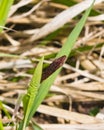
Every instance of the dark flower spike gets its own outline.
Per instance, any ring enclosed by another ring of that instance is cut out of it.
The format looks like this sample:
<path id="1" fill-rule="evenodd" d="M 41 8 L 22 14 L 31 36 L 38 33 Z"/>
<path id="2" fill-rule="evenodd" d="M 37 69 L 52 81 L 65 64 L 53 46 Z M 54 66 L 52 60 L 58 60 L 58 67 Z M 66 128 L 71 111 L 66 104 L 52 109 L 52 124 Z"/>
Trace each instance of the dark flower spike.
<path id="1" fill-rule="evenodd" d="M 42 74 L 42 78 L 41 81 L 45 80 L 47 78 L 58 69 L 64 64 L 66 60 L 66 56 L 64 56 L 66 55 L 62 56 L 56 59 L 44 70 Z"/>

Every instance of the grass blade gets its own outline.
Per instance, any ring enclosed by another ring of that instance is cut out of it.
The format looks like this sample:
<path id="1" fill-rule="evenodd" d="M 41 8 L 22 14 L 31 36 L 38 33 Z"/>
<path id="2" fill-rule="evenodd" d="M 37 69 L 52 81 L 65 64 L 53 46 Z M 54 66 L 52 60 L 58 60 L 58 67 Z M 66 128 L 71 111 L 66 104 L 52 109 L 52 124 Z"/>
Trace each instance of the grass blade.
<path id="1" fill-rule="evenodd" d="M 3 125 L 0 119 L 0 130 L 4 130 Z"/>
<path id="2" fill-rule="evenodd" d="M 0 32 L 4 29 L 2 28 L 5 24 L 6 20 L 7 19 L 10 8 L 13 3 L 14 0 L 0 0 Z"/>
<path id="3" fill-rule="evenodd" d="M 31 111 L 31 109 L 33 106 L 34 101 L 38 91 L 40 84 L 42 72 L 43 60 L 45 58 L 42 58 L 37 66 L 35 70 L 32 78 L 28 89 L 27 94 L 26 93 L 24 97 L 23 98 L 24 113 L 23 126 L 22 130 L 26 130 L 25 129 L 28 119 L 28 117 Z"/>
<path id="4" fill-rule="evenodd" d="M 5 107 L 4 106 L 2 102 L 0 100 L 0 107 L 5 114 L 8 118 L 9 120 L 11 117 L 9 113 Z"/>

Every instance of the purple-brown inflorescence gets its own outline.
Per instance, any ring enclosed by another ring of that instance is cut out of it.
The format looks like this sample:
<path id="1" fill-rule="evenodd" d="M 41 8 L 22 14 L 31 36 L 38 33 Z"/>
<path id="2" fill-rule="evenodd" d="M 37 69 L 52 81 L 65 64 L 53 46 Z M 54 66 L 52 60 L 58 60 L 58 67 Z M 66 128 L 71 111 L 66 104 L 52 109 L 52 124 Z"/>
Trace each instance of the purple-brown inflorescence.
<path id="1" fill-rule="evenodd" d="M 45 80 L 47 78 L 58 69 L 64 64 L 66 60 L 66 56 L 64 56 L 66 55 L 62 56 L 56 59 L 44 70 L 42 74 L 42 78 L 41 81 Z"/>

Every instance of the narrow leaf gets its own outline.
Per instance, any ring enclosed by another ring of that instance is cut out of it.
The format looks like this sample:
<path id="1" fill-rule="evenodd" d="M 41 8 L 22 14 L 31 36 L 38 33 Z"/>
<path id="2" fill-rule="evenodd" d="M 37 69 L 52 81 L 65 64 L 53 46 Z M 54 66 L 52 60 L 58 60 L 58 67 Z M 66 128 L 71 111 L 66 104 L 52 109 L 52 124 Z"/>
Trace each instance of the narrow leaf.
<path id="1" fill-rule="evenodd" d="M 36 122 L 32 122 L 32 126 L 33 130 L 43 130 Z"/>
<path id="2" fill-rule="evenodd" d="M 0 0 L 0 33 L 1 32 L 3 28 L 1 28 L 1 26 L 4 26 L 7 18 L 8 16 L 9 11 L 11 6 L 12 5 L 14 0 Z"/>
<path id="3" fill-rule="evenodd" d="M 43 59 L 45 58 L 42 58 L 37 66 L 35 70 L 32 78 L 28 89 L 27 93 L 24 97 L 23 99 L 24 113 L 23 128 L 23 130 L 25 129 L 27 120 L 28 120 L 28 117 L 30 113 L 31 109 L 33 105 L 33 103 L 37 94 L 40 84 L 42 72 Z"/>
<path id="4" fill-rule="evenodd" d="M 8 111 L 7 110 L 4 106 L 2 102 L 0 100 L 0 107 L 7 117 L 10 119 L 11 117 Z"/>
<path id="5" fill-rule="evenodd" d="M 1 119 L 0 122 L 0 130 L 4 130 L 3 125 Z"/>

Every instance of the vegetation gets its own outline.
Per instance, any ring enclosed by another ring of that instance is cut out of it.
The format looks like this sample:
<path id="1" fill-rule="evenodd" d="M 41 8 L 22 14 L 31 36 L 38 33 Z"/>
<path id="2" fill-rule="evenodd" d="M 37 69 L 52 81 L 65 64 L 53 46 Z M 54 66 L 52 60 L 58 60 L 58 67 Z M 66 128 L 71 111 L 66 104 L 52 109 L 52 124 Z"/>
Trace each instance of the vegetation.
<path id="1" fill-rule="evenodd" d="M 104 43 L 103 34 L 103 17 L 98 16 L 102 16 L 103 8 L 101 1 L 84 1 L 87 3 L 70 0 L 72 1 L 68 2 L 67 0 L 63 1 L 58 1 L 32 1 L 28 0 L 28 1 L 21 0 L 12 2 L 13 0 L 8 1 L 4 0 L 5 1 L 1 1 L 0 6 L 2 10 L 0 15 L 1 21 L 0 20 L 1 32 L 1 40 L 0 55 L 1 59 L 0 72 L 1 77 L 0 80 L 1 87 L 0 88 L 1 93 L 0 100 L 0 107 L 1 113 L 0 128 L 1 130 L 6 129 L 8 130 L 12 128 L 20 130 L 31 129 L 37 130 L 48 129 L 58 129 L 63 128 L 64 130 L 69 129 L 83 129 L 87 127 L 87 129 L 92 129 L 92 124 L 95 129 L 98 129 L 96 125 L 99 123 L 101 128 L 104 129 L 103 122 L 104 122 L 99 115 L 100 111 L 102 110 L 104 97 L 102 93 L 104 89 L 103 68 L 103 41 Z M 98 4 L 98 2 L 100 6 L 96 6 L 92 11 L 93 4 Z M 71 126 L 71 122 L 75 122 L 75 125 Z M 82 123 L 81 127 L 78 123 Z M 56 59 L 52 62 L 51 64 L 52 59 Z M 74 19 L 69 21 L 72 17 Z M 96 23 L 97 19 L 100 20 Z M 49 125 L 45 125 L 46 122 Z M 53 125 L 55 122 L 56 126 Z M 86 9 L 85 13 L 83 11 Z M 6 26 L 4 26 L 6 21 Z M 91 124 L 87 126 L 86 124 Z M 69 124 L 68 126 L 65 124 Z"/>

